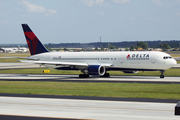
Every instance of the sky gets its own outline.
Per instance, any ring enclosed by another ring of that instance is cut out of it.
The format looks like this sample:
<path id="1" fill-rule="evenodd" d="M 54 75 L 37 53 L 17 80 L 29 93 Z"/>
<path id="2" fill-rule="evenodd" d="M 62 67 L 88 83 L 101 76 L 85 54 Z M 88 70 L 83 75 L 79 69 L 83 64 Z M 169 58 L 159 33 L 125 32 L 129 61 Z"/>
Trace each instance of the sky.
<path id="1" fill-rule="evenodd" d="M 26 44 L 25 38 L 22 29 L 21 24 L 27 23 L 43 44 L 52 43 L 82 43 L 99 42 L 101 37 L 101 42 L 110 42 L 133 41 L 143 41 L 166 40 L 180 40 L 180 0 L 0 0 L 0 44 Z"/>

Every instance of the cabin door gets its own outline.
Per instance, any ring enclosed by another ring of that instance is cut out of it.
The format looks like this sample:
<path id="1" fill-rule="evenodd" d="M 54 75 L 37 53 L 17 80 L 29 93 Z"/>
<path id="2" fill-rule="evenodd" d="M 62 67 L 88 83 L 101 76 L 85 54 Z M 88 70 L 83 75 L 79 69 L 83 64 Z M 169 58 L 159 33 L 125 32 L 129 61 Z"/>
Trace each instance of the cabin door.
<path id="1" fill-rule="evenodd" d="M 152 56 L 151 61 L 151 63 L 155 63 L 156 61 L 155 56 Z"/>
<path id="2" fill-rule="evenodd" d="M 124 62 L 124 58 L 120 58 L 120 64 L 123 64 Z"/>

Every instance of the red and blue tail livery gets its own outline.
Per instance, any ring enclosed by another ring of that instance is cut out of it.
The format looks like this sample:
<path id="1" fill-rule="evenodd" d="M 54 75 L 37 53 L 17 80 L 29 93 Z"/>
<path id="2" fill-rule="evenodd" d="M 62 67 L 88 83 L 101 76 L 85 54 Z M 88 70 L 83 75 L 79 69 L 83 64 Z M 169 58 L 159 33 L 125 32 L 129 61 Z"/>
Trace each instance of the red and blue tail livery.
<path id="1" fill-rule="evenodd" d="M 27 24 L 22 24 L 22 26 L 25 36 L 27 42 L 31 55 L 40 54 L 40 53 L 49 52 L 46 48 L 39 40 L 33 32 L 29 27 Z"/>

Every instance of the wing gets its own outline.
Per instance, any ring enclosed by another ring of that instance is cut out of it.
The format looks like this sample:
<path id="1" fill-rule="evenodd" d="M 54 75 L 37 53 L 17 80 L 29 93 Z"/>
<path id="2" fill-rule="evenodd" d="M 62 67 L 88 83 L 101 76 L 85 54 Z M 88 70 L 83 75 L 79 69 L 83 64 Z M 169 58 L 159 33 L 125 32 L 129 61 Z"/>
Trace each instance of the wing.
<path id="1" fill-rule="evenodd" d="M 105 67 L 109 67 L 114 65 L 106 63 L 96 63 L 98 64 L 94 63 L 84 63 L 70 62 L 58 62 L 44 61 L 36 61 L 22 60 L 18 60 L 22 62 L 32 63 L 44 65 L 57 65 L 55 66 L 61 65 L 74 66 L 83 67 L 87 67 L 91 65 L 101 65 Z"/>

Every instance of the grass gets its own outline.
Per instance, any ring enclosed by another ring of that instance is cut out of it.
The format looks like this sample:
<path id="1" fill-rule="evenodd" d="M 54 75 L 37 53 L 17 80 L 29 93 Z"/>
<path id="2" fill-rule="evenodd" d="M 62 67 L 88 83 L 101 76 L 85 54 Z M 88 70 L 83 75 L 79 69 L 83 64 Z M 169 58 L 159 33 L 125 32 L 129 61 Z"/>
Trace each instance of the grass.
<path id="1" fill-rule="evenodd" d="M 27 57 L 31 55 L 28 53 L 0 53 L 0 57 L 8 57 L 12 56 L 13 57 Z M 4 63 L 8 62 L 6 63 L 13 63 L 20 62 L 17 60 L 21 60 L 23 59 L 13 58 L 0 58 L 0 62 Z"/>
<path id="2" fill-rule="evenodd" d="M 151 84 L 131 83 L 83 83 L 63 82 L 38 82 L 12 81 L 11 82 L 7 81 L 0 81 L 0 93 L 6 93 L 27 94 L 34 94 L 55 95 L 62 95 L 83 96 L 87 96 L 114 97 L 118 97 L 139 98 L 148 98 L 167 99 L 180 99 L 180 94 L 179 96 L 180 90 L 180 84 Z"/>
<path id="3" fill-rule="evenodd" d="M 0 53 L 0 57 L 14 56 L 15 57 L 26 57 L 30 56 L 30 53 Z"/>
<path id="4" fill-rule="evenodd" d="M 10 56 L 19 57 L 26 57 L 30 56 L 30 53 L 0 53 L 0 57 L 6 57 Z"/>
<path id="5" fill-rule="evenodd" d="M 180 51 L 165 51 L 166 53 L 171 54 L 180 54 Z"/>
<path id="6" fill-rule="evenodd" d="M 11 58 L 0 58 L 0 63 L 16 63 L 21 61 L 17 61 L 19 60 L 21 60 L 23 59 Z"/>
<path id="7" fill-rule="evenodd" d="M 46 73 L 49 74 L 79 74 L 82 72 L 78 71 L 59 71 L 54 69 L 46 68 L 37 68 L 33 69 L 19 69 L 15 70 L 15 69 L 4 70 L 0 70 L 0 73 L 5 73 L 20 74 L 42 74 L 43 72 L 43 70 L 50 70 L 50 73 Z"/>
<path id="8" fill-rule="evenodd" d="M 180 54 L 171 54 L 171 57 L 180 57 Z"/>

